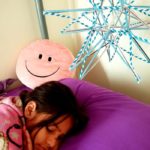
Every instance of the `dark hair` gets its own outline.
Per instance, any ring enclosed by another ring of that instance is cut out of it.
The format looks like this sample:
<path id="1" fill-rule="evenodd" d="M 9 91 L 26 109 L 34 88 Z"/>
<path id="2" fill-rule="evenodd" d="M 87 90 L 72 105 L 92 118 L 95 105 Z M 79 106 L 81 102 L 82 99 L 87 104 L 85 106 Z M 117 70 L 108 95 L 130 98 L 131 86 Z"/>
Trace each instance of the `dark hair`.
<path id="1" fill-rule="evenodd" d="M 43 126 L 54 121 L 59 117 L 62 115 L 67 115 L 67 114 L 72 116 L 74 120 L 74 124 L 72 128 L 69 133 L 69 135 L 75 134 L 84 128 L 88 120 L 86 114 L 85 116 L 84 110 L 80 107 L 79 106 L 73 93 L 70 88 L 63 84 L 58 81 L 49 81 L 51 82 L 47 82 L 37 87 L 33 90 L 29 92 L 30 91 L 24 91 L 20 93 L 20 97 L 22 101 L 24 109 L 28 102 L 32 100 L 36 102 L 37 106 L 37 107 L 36 111 L 40 113 L 40 112 L 44 112 L 49 114 L 53 114 L 54 117 L 53 117 L 48 120 L 44 121 L 41 124 L 40 122 L 40 126 Z"/>

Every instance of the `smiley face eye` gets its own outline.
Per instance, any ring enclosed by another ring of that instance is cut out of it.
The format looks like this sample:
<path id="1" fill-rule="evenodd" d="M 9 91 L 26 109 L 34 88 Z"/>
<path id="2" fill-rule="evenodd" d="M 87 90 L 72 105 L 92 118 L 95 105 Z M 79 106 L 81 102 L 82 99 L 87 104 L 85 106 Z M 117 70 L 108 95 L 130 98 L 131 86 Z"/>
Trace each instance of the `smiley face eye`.
<path id="1" fill-rule="evenodd" d="M 42 59 L 42 54 L 39 54 L 39 59 Z"/>
<path id="2" fill-rule="evenodd" d="M 51 57 L 48 57 L 48 58 L 49 63 L 52 59 Z"/>

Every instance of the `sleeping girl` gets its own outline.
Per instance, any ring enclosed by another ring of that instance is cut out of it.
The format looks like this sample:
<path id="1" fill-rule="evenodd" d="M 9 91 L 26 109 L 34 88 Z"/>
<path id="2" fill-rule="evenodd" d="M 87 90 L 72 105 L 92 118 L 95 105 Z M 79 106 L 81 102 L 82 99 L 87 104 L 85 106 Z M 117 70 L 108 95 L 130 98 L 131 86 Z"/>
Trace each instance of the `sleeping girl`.
<path id="1" fill-rule="evenodd" d="M 88 120 L 84 112 L 78 105 L 76 101 L 75 97 L 72 92 L 68 87 L 61 83 L 57 81 L 51 81 L 41 85 L 37 87 L 31 91 L 24 91 L 20 93 L 20 96 L 12 97 L 1 97 L 0 102 L 0 149 L 7 150 L 17 150 L 21 149 L 28 150 L 58 150 L 60 146 L 66 138 L 77 133 L 82 130 L 85 126 Z"/>

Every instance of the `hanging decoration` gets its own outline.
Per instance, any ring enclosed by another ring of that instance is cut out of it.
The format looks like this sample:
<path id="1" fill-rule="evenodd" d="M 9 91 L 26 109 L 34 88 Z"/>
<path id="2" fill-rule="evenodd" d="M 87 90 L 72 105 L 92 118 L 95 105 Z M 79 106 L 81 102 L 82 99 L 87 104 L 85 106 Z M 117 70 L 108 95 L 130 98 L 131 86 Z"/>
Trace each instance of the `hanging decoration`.
<path id="1" fill-rule="evenodd" d="M 102 57 L 106 52 L 110 62 L 114 59 L 117 54 L 122 61 L 123 61 L 132 72 L 138 83 L 140 81 L 140 77 L 137 73 L 134 66 L 134 58 L 138 59 L 147 63 L 150 63 L 150 59 L 145 49 L 143 49 L 143 44 L 150 44 L 150 39 L 143 37 L 138 34 L 144 31 L 150 29 L 150 22 L 146 21 L 146 18 L 150 17 L 150 6 L 135 6 L 135 0 L 90 0 L 86 2 L 89 3 L 91 7 L 87 8 L 72 9 L 60 10 L 46 10 L 42 13 L 45 15 L 48 15 L 60 17 L 64 19 L 68 19 L 71 21 L 62 29 L 61 33 L 71 33 L 86 32 L 87 34 L 83 42 L 82 46 L 70 67 L 71 71 L 72 70 L 80 66 L 81 67 L 79 77 L 82 80 L 92 68 L 96 65 L 98 61 L 96 61 L 97 56 Z M 69 12 L 74 12 L 78 13 L 78 17 L 72 17 Z M 79 24 L 78 29 L 72 29 L 74 24 Z M 122 45 L 126 42 L 126 47 Z"/>

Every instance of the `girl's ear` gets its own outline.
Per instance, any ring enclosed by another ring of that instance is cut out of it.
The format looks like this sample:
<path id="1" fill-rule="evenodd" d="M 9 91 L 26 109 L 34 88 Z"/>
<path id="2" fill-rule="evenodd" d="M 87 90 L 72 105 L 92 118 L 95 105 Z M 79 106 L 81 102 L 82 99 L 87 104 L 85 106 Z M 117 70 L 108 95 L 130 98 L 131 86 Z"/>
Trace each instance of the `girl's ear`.
<path id="1" fill-rule="evenodd" d="M 28 119 L 33 119 L 35 117 L 36 113 L 36 108 L 37 106 L 35 101 L 31 101 L 29 102 L 28 102 L 24 110 L 24 116 Z"/>

